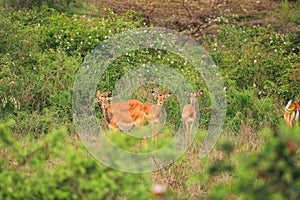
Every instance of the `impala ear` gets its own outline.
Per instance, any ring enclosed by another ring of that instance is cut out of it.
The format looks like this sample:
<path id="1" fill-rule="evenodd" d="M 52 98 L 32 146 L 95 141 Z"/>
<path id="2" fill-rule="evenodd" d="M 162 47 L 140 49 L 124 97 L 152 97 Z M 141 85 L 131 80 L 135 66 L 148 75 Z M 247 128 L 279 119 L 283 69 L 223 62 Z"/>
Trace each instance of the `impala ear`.
<path id="1" fill-rule="evenodd" d="M 151 92 L 154 97 L 157 97 L 157 93 L 154 91 Z"/>
<path id="2" fill-rule="evenodd" d="M 109 97 L 108 99 L 109 101 L 113 100 L 113 97 Z"/>
<path id="3" fill-rule="evenodd" d="M 166 98 L 168 98 L 171 94 L 172 93 L 168 93 L 163 96 Z"/>
<path id="4" fill-rule="evenodd" d="M 190 93 L 186 90 L 184 90 L 184 94 L 188 95 L 189 97 L 190 95 Z"/>
<path id="5" fill-rule="evenodd" d="M 112 93 L 110 92 L 112 91 L 106 91 L 108 92 L 104 92 L 103 91 L 102 96 L 107 96 Z"/>
<path id="6" fill-rule="evenodd" d="M 197 92 L 196 95 L 199 96 L 203 94 L 203 90 L 201 90 Z"/>
<path id="7" fill-rule="evenodd" d="M 99 89 L 97 92 L 97 97 L 101 95 L 101 93 Z"/>

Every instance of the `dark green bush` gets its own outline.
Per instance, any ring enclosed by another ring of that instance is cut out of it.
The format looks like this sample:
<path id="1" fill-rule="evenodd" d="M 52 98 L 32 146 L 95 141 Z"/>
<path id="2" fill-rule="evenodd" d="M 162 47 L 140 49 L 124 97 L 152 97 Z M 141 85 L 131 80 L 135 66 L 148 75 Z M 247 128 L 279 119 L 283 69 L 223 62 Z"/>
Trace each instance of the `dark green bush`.
<path id="1" fill-rule="evenodd" d="M 262 97 L 269 96 L 277 99 L 279 93 L 282 99 L 288 99 L 298 95 L 299 87 L 292 79 L 292 73 L 300 59 L 296 53 L 298 48 L 300 47 L 293 43 L 294 36 L 287 34 L 282 34 L 274 31 L 270 25 L 267 28 L 258 26 L 250 27 L 227 25 L 220 29 L 218 34 L 214 41 L 211 43 L 210 52 L 213 57 L 223 76 L 235 82 L 238 90 L 253 90 L 256 97 Z"/>
<path id="2" fill-rule="evenodd" d="M 297 70 L 299 59 L 298 53 L 299 47 L 294 41 L 296 36 L 275 32 L 271 26 L 265 27 L 256 26 L 250 27 L 229 25 L 225 25 L 219 31 L 216 37 L 210 44 L 209 48 L 210 52 L 224 79 L 227 90 L 227 128 L 235 132 L 238 131 L 242 122 L 250 125 L 257 130 L 265 125 L 274 128 L 279 124 L 282 117 L 282 108 L 287 101 L 291 99 L 295 99 L 299 96 L 300 86 L 294 81 L 293 73 Z"/>
<path id="3" fill-rule="evenodd" d="M 77 16 L 69 17 L 52 9 L 38 10 L 22 10 L 18 12 L 12 12 L 8 10 L 1 9 L 0 26 L 4 27 L 0 31 L 0 62 L 1 66 L 0 77 L 0 100 L 1 106 L 0 117 L 5 119 L 12 117 L 17 121 L 15 126 L 19 133 L 25 134 L 33 131 L 36 135 L 48 132 L 49 127 L 59 124 L 65 124 L 72 121 L 72 102 L 71 100 L 73 84 L 76 73 L 80 66 L 84 56 L 90 52 L 97 45 L 107 37 L 112 34 L 139 26 L 141 22 L 136 13 L 131 12 L 119 17 L 113 14 L 106 19 L 100 18 L 92 18 L 84 16 Z M 134 15 L 137 21 L 130 21 Z"/>
<path id="4" fill-rule="evenodd" d="M 2 0 L 3 4 L 16 10 L 25 9 L 31 9 L 36 8 L 40 9 L 47 8 L 52 8 L 60 12 L 64 12 L 70 14 L 76 13 L 77 12 L 84 7 L 84 1 L 80 0 Z"/>
<path id="5" fill-rule="evenodd" d="M 275 135 L 274 132 L 263 133 L 268 139 L 259 152 L 254 152 L 247 156 L 243 155 L 238 156 L 237 161 L 234 165 L 234 168 L 230 168 L 231 176 L 235 178 L 228 184 L 221 184 L 213 188 L 210 192 L 210 196 L 215 199 L 222 199 L 234 195 L 237 197 L 241 197 L 244 199 L 299 199 L 300 195 L 299 189 L 300 183 L 300 167 L 299 158 L 300 136 L 299 137 L 300 129 L 299 127 L 288 128 L 286 127 Z M 217 172 L 219 174 L 226 173 L 229 161 L 228 157 L 220 161 L 217 168 L 213 164 L 211 169 L 214 169 L 212 174 Z"/>
<path id="6" fill-rule="evenodd" d="M 15 122 L 9 121 L 10 122 L 0 124 L 0 154 L 2 155 L 0 161 L 0 176 L 1 180 L 0 185 L 0 198 L 3 199 L 117 199 L 121 198 L 132 199 L 149 199 L 150 195 L 147 191 L 150 191 L 150 186 L 145 184 L 145 174 L 130 174 L 117 171 L 102 165 L 85 150 L 78 138 L 70 138 L 67 133 L 65 128 L 60 128 L 52 131 L 38 141 L 33 142 L 30 138 L 26 137 L 18 141 L 12 137 L 9 128 Z"/>

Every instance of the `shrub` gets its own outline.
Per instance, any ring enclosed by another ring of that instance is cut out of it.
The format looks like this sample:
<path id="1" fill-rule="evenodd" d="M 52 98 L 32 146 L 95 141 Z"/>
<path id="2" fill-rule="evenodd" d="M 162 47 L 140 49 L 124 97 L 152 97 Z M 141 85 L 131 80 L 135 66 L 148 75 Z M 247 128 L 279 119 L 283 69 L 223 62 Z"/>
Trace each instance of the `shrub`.
<path id="1" fill-rule="evenodd" d="M 72 119 L 72 110 L 71 99 L 73 83 L 75 79 L 75 75 L 82 61 L 82 57 L 84 56 L 109 35 L 132 28 L 139 26 L 141 22 L 137 14 L 133 12 L 129 12 L 119 17 L 113 14 L 106 19 L 93 18 L 84 16 L 77 16 L 69 17 L 52 9 L 39 10 L 22 10 L 18 12 L 11 12 L 7 10 L 1 9 L 0 25 L 4 28 L 0 30 L 0 37 L 3 38 L 0 42 L 0 62 L 3 70 L 0 73 L 0 96 L 1 108 L 0 117 L 4 119 L 14 117 L 17 122 L 14 127 L 23 134 L 27 134 L 34 130 L 36 135 L 48 132 L 49 127 L 69 123 Z M 130 21 L 135 16 L 136 21 Z"/>
<path id="2" fill-rule="evenodd" d="M 117 171 L 102 165 L 87 153 L 84 147 L 76 137 L 70 138 L 67 133 L 65 128 L 56 129 L 52 131 L 38 141 L 33 142 L 30 138 L 26 137 L 18 141 L 13 138 L 10 132 L 10 128 L 14 122 L 10 121 L 0 124 L 0 152 L 1 156 L 0 163 L 1 164 L 0 175 L 1 180 L 0 185 L 0 198 L 3 199 L 114 199 L 118 198 L 137 199 L 149 199 L 150 195 L 147 191 L 151 191 L 146 182 L 142 182 L 145 178 L 145 174 L 130 174 Z"/>
<path id="3" fill-rule="evenodd" d="M 79 8 L 83 9 L 83 1 L 81 0 L 3 0 L 4 5 L 11 7 L 16 10 L 24 9 L 24 8 L 28 9 L 37 8 L 41 9 L 46 8 L 52 8 L 60 12 L 66 12 L 64 13 L 72 14 L 78 12 Z"/>
<path id="4" fill-rule="evenodd" d="M 238 157 L 233 171 L 231 176 L 235 177 L 230 184 L 221 184 L 211 189 L 210 196 L 216 199 L 232 196 L 233 195 L 247 199 L 299 199 L 300 193 L 298 189 L 300 185 L 300 174 L 299 151 L 300 139 L 299 134 L 300 130 L 299 127 L 288 128 L 286 127 L 278 133 L 274 134 L 274 132 L 266 131 L 268 139 L 259 152 L 253 152 L 248 156 L 242 155 Z M 224 166 L 220 166 L 218 172 L 219 173 L 225 173 Z M 224 162 L 228 162 L 227 157 Z"/>
<path id="5" fill-rule="evenodd" d="M 282 34 L 274 31 L 271 26 L 265 27 L 256 26 L 252 27 L 226 25 L 221 28 L 215 39 L 211 44 L 210 48 L 210 52 L 214 59 L 222 74 L 222 76 L 235 82 L 238 90 L 245 90 L 252 89 L 257 97 L 261 97 L 270 96 L 268 97 L 278 98 L 278 93 L 285 99 L 294 97 L 298 95 L 299 87 L 292 79 L 292 73 L 295 68 L 299 58 L 296 53 L 298 48 L 296 44 L 293 43 L 294 35 Z"/>

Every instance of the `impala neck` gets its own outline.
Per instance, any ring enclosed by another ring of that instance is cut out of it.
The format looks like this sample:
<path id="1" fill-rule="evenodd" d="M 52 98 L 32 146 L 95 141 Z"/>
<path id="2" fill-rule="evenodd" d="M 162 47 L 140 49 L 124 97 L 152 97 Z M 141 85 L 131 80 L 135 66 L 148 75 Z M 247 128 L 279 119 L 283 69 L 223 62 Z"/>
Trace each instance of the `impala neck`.
<path id="1" fill-rule="evenodd" d="M 109 122 L 110 124 L 113 114 L 112 113 L 108 113 L 108 107 L 104 108 L 103 107 L 104 112 L 104 116 L 108 124 Z"/>
<path id="2" fill-rule="evenodd" d="M 195 102 L 194 102 L 192 103 L 191 104 L 191 112 L 195 111 Z"/>
<path id="3" fill-rule="evenodd" d="M 193 102 L 191 102 L 192 108 L 196 107 L 195 106 L 195 101 Z"/>

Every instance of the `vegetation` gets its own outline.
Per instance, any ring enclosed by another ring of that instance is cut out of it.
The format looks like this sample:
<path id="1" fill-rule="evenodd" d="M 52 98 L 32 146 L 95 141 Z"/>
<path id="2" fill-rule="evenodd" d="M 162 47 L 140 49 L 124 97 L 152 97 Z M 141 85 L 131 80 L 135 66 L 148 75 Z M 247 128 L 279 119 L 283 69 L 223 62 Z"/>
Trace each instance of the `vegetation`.
<path id="1" fill-rule="evenodd" d="M 206 19 L 212 22 L 202 22 L 210 25 L 206 33 L 201 35 L 189 34 L 196 28 L 189 24 L 187 30 L 181 30 L 197 39 L 213 58 L 219 70 L 227 89 L 226 93 L 227 103 L 224 131 L 215 148 L 205 158 L 199 158 L 197 152 L 205 135 L 210 119 L 210 96 L 205 81 L 192 65 L 176 54 L 158 49 L 146 49 L 129 52 L 115 60 L 99 81 L 98 90 L 113 90 L 118 80 L 129 71 L 146 63 L 155 63 L 170 67 L 183 75 L 195 90 L 204 89 L 203 95 L 197 99 L 200 107 L 199 129 L 194 142 L 181 158 L 164 168 L 152 173 L 132 174 L 118 171 L 104 165 L 91 156 L 79 139 L 73 124 L 72 91 L 77 72 L 83 61 L 97 45 L 117 33 L 142 27 L 158 25 L 149 11 L 145 14 L 144 10 L 131 10 L 123 13 L 105 6 L 100 10 L 97 3 L 87 5 L 84 1 L 12 0 L 1 0 L 0 6 L 0 96 L 0 199 L 146 199 L 157 198 L 151 190 L 153 185 L 161 184 L 167 186 L 164 198 L 189 199 L 209 198 L 214 199 L 256 199 L 260 198 L 273 199 L 299 199 L 300 173 L 299 153 L 300 137 L 300 127 L 287 128 L 284 122 L 282 109 L 289 99 L 296 101 L 300 98 L 299 17 L 299 1 L 288 1 L 276 2 L 275 11 L 263 13 L 267 18 L 277 13 L 276 21 L 272 24 L 268 22 L 255 24 L 255 20 L 262 22 L 264 16 L 245 13 L 237 9 L 239 13 L 230 15 L 225 11 Z M 181 122 L 178 101 L 174 95 L 164 102 L 168 115 L 157 145 L 149 144 L 141 148 L 143 153 L 159 149 L 170 142 Z M 128 151 L 136 152 L 142 140 L 117 131 L 107 131 L 106 134 L 114 144 Z M 146 84 L 131 95 L 143 102 L 155 102 L 148 91 L 157 90 L 169 93 L 168 87 L 156 84 Z M 103 117 L 100 108 L 94 104 L 98 119 Z M 160 25 L 177 29 L 170 25 L 170 19 L 166 19 Z M 190 16 L 198 16 L 195 7 L 189 9 Z M 217 27 L 215 32 L 211 27 Z"/>

